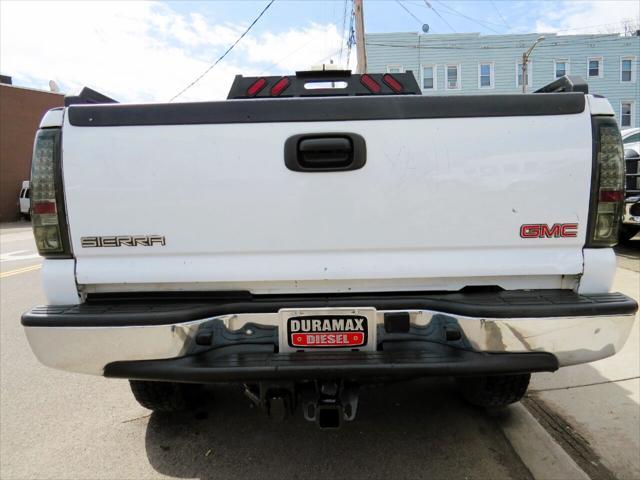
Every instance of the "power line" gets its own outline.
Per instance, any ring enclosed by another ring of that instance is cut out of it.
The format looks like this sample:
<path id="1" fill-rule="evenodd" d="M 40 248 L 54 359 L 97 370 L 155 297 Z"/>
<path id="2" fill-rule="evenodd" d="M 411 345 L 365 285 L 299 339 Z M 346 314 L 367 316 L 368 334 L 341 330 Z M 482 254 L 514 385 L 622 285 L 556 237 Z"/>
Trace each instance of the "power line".
<path id="1" fill-rule="evenodd" d="M 439 0 L 431 0 L 439 3 L 450 11 L 445 13 L 452 15 L 456 15 L 474 22 L 481 26 L 490 30 L 497 34 L 502 34 L 489 26 L 491 25 L 500 27 L 504 25 L 505 27 L 510 28 L 510 26 L 495 4 L 493 0 L 490 1 L 500 16 L 504 24 L 500 24 L 486 20 L 482 20 L 471 17 L 461 12 L 450 7 Z M 599 27 L 612 26 L 616 25 L 621 26 L 622 21 L 607 23 L 585 26 L 554 30 L 557 32 L 573 31 Z M 421 3 L 408 2 L 415 6 L 418 6 L 424 8 L 434 8 L 427 5 L 425 0 L 425 4 Z"/>
<path id="2" fill-rule="evenodd" d="M 452 12 L 444 12 L 451 15 L 456 15 L 470 20 L 486 28 L 490 29 L 488 25 L 501 27 L 504 24 L 500 24 L 486 20 L 475 19 L 455 10 L 447 5 L 442 4 Z M 607 23 L 560 29 L 548 31 L 549 33 L 571 31 L 583 30 L 591 28 L 611 26 L 619 26 L 624 22 L 619 21 L 617 22 L 613 22 Z M 407 2 L 423 8 L 427 8 L 429 7 L 421 3 Z M 505 20 L 500 11 L 496 9 L 503 20 Z M 509 24 L 505 22 L 504 27 L 511 28 Z M 495 30 L 491 30 L 495 33 L 502 34 Z M 522 35 L 522 33 L 514 33 L 514 35 Z M 599 35 L 603 33 L 594 33 L 594 35 Z M 494 4 L 493 0 L 489 0 Z M 440 0 L 439 3 L 443 3 Z M 588 35 L 587 33 L 582 35 Z"/>
<path id="3" fill-rule="evenodd" d="M 279 67 L 280 63 L 282 62 L 296 53 L 306 47 L 311 43 L 316 41 L 316 38 L 312 37 L 309 41 L 291 51 L 276 61 L 270 61 L 273 65 L 266 70 L 265 69 L 261 75 L 263 75 L 270 72 Z"/>
<path id="4" fill-rule="evenodd" d="M 353 2 L 352 5 L 352 9 L 350 19 L 349 31 L 347 45 L 347 69 L 349 68 L 351 51 L 352 47 L 355 43 L 355 28 L 354 30 L 355 13 L 353 9 Z"/>
<path id="5" fill-rule="evenodd" d="M 511 28 L 510 27 L 507 22 L 506 20 L 500 11 L 497 7 L 493 0 L 490 0 L 490 2 L 496 11 L 507 29 Z"/>
<path id="6" fill-rule="evenodd" d="M 438 49 L 447 50 L 472 50 L 517 49 L 524 48 L 527 47 L 519 44 L 483 46 L 468 46 L 446 45 L 441 44 L 420 46 L 414 45 L 409 45 L 397 43 L 379 43 L 367 42 L 368 45 L 384 46 L 402 48 Z M 580 43 L 576 42 L 566 43 L 557 43 L 544 45 L 538 45 L 536 49 L 552 48 L 577 45 L 578 46 L 589 44 L 591 42 Z M 614 39 L 602 40 L 597 42 L 598 45 L 605 43 L 610 43 L 614 41 L 623 41 L 624 37 L 618 37 Z"/>
<path id="7" fill-rule="evenodd" d="M 525 48 L 518 44 L 512 44 L 485 46 L 471 46 L 441 45 L 410 45 L 398 43 L 387 43 L 367 42 L 367 45 L 374 46 L 380 46 L 396 48 L 404 48 L 432 50 L 493 50 L 514 49 Z M 614 42 L 627 41 L 635 37 L 627 37 L 615 36 L 615 38 L 595 41 L 583 40 L 579 42 L 566 42 L 562 43 L 556 42 L 552 44 L 542 44 L 537 46 L 535 50 L 567 46 L 586 45 L 594 43 L 598 45 Z"/>
<path id="8" fill-rule="evenodd" d="M 444 12 L 452 15 L 456 15 L 474 22 L 495 33 L 499 34 L 499 32 L 488 25 L 488 24 L 493 23 L 484 20 L 480 20 L 476 19 L 456 10 L 444 3 L 438 0 L 434 0 L 445 8 L 451 12 Z"/>
<path id="9" fill-rule="evenodd" d="M 232 45 L 210 66 L 200 75 L 194 80 L 190 83 L 178 93 L 169 100 L 170 103 L 177 98 L 185 92 L 199 81 L 212 69 L 221 61 L 225 58 L 228 53 L 237 45 L 258 21 L 274 2 L 276 0 L 271 0 L 266 6 L 253 21 L 248 27 Z"/>
<path id="10" fill-rule="evenodd" d="M 421 25 L 422 25 L 425 23 L 421 20 L 415 15 L 405 6 L 398 0 L 395 0 L 397 4 L 401 7 L 412 17 Z"/>
<path id="11" fill-rule="evenodd" d="M 490 29 L 490 24 L 497 27 L 501 27 L 504 25 L 486 20 L 482 20 L 471 17 L 459 11 L 452 8 L 445 4 L 441 1 L 437 0 L 430 0 L 433 1 L 438 1 L 444 7 L 449 10 L 446 14 L 459 16 L 465 18 L 474 22 L 485 28 Z M 423 3 L 418 3 L 410 2 L 412 5 L 419 6 L 423 8 L 430 8 Z M 500 33 L 495 30 L 492 30 L 494 33 Z"/>
<path id="12" fill-rule="evenodd" d="M 325 60 L 330 59 L 334 56 L 339 53 L 339 50 L 336 50 L 328 55 L 312 63 L 312 65 L 324 64 Z"/>
<path id="13" fill-rule="evenodd" d="M 455 33 L 457 33 L 455 29 L 449 24 L 447 20 L 443 18 L 438 11 L 427 1 L 429 0 L 424 0 L 425 5 L 429 8 L 433 10 L 440 19 Z"/>
<path id="14" fill-rule="evenodd" d="M 530 40 L 526 38 L 510 40 L 506 38 L 501 42 L 479 46 L 477 45 L 485 43 L 482 36 L 468 36 L 464 33 L 465 37 L 457 38 L 437 38 L 440 37 L 447 37 L 450 35 L 440 35 L 429 37 L 425 37 L 430 45 L 435 46 L 442 46 L 473 49 L 497 47 L 514 48 L 521 48 L 528 45 Z M 572 40 L 565 40 L 565 38 L 573 36 L 557 37 L 550 37 L 546 39 L 545 43 L 538 46 L 537 48 L 573 45 L 600 43 L 612 41 L 633 41 L 636 37 L 626 37 L 616 33 L 612 34 L 605 34 L 582 36 L 583 38 Z M 407 45 L 407 42 L 402 40 L 380 40 L 392 45 L 401 46 Z M 378 36 L 381 34 L 375 34 L 372 36 Z M 562 39 L 562 41 L 555 40 Z"/>
<path id="15" fill-rule="evenodd" d="M 615 25 L 619 26 L 624 22 L 618 21 L 620 22 L 615 22 L 602 24 L 586 26 L 561 29 L 557 30 L 557 32 L 580 30 L 598 27 L 610 26 Z"/>
<path id="16" fill-rule="evenodd" d="M 347 11 L 348 0 L 344 0 L 342 24 L 341 35 L 340 40 L 341 38 L 341 45 L 339 57 L 339 61 L 342 62 L 343 52 L 343 47 L 346 43 L 345 39 L 345 35 Z"/>

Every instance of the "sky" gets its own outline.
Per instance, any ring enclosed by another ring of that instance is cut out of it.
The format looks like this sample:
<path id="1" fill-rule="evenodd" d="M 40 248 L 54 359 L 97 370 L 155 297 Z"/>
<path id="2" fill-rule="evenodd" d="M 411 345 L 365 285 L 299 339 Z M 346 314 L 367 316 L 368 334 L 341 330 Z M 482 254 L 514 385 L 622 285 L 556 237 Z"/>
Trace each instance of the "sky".
<path id="1" fill-rule="evenodd" d="M 88 86 L 122 102 L 168 102 L 209 68 L 238 38 L 270 1 L 108 1 L 39 1 L 0 0 L 0 74 L 12 76 L 15 85 L 49 90 L 49 80 L 54 80 L 63 92 L 76 95 L 83 86 Z M 488 35 L 513 33 L 554 32 L 561 34 L 611 33 L 619 30 L 622 20 L 639 20 L 640 6 L 636 0 L 575 1 L 563 0 L 401 0 L 364 0 L 365 32 L 416 32 L 429 24 L 429 34 L 475 32 Z M 346 44 L 352 0 L 314 1 L 276 0 L 250 31 L 222 61 L 173 101 L 199 101 L 225 98 L 235 75 L 278 75 L 306 69 L 315 64 L 333 62 L 346 67 L 348 55 Z M 351 51 L 349 67 L 355 68 L 355 46 Z"/>

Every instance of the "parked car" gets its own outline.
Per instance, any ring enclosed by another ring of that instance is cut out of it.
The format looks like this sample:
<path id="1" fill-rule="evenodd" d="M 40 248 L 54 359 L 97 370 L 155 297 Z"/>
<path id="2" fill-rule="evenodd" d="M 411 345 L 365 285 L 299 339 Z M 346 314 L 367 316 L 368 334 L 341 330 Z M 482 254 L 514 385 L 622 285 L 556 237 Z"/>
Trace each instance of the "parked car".
<path id="1" fill-rule="evenodd" d="M 29 181 L 23 181 L 21 189 L 19 195 L 19 199 L 18 203 L 21 217 L 25 219 L 30 219 L 30 192 Z"/>
<path id="2" fill-rule="evenodd" d="M 625 199 L 622 224 L 620 232 L 620 238 L 624 241 L 630 240 L 640 232 L 640 142 L 625 144 L 625 148 L 624 152 L 625 158 Z M 636 135 L 640 135 L 640 129 L 634 129 L 639 131 Z"/>
<path id="3" fill-rule="evenodd" d="M 564 77 L 534 95 L 422 96 L 413 73 L 357 75 L 334 72 L 302 72 L 286 77 L 236 77 L 227 101 L 198 103 L 85 105 L 52 110 L 45 115 L 36 136 L 31 178 L 34 237 L 43 260 L 44 289 L 48 304 L 27 311 L 21 318 L 31 349 L 43 364 L 59 369 L 130 380 L 132 392 L 141 405 L 156 411 L 190 408 L 202 383 L 242 383 L 247 397 L 273 417 L 283 417 L 299 408 L 322 428 L 335 428 L 356 417 L 359 384 L 437 375 L 456 377 L 463 397 L 475 405 L 497 407 L 518 401 L 526 392 L 531 372 L 547 372 L 612 356 L 626 343 L 638 304 L 626 295 L 611 292 L 617 262 L 611 247 L 617 243 L 623 204 L 623 145 L 613 109 L 606 99 L 588 94 L 584 80 Z M 317 81 L 329 87 L 309 89 Z"/>
<path id="4" fill-rule="evenodd" d="M 625 149 L 626 148 L 630 147 L 636 150 L 640 150 L 640 128 L 628 128 L 630 129 L 625 129 L 621 131 L 621 135 Z"/>

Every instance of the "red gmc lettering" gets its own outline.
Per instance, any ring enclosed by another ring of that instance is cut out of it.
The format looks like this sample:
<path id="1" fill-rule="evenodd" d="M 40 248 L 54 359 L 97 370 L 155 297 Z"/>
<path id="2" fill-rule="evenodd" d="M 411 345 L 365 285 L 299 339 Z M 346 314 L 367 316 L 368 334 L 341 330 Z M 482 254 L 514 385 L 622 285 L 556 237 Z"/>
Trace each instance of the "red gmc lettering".
<path id="1" fill-rule="evenodd" d="M 563 224 L 562 227 L 561 236 L 564 237 L 577 237 L 578 224 L 574 223 L 570 224 Z"/>
<path id="2" fill-rule="evenodd" d="M 546 224 L 523 224 L 520 228 L 520 234 L 521 238 L 557 238 L 576 237 L 577 235 L 578 223 L 567 223 L 565 224 L 554 224 L 551 227 Z"/>
<path id="3" fill-rule="evenodd" d="M 520 236 L 523 238 L 538 238 L 540 235 L 540 225 L 534 224 L 529 225 L 523 224 L 520 229 Z"/>

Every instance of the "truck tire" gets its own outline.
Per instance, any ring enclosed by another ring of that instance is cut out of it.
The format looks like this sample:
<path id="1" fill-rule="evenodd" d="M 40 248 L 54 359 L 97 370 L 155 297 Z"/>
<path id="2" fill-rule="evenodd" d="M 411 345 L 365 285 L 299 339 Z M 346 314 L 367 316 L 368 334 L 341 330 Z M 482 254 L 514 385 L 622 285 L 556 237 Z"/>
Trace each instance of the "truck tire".
<path id="1" fill-rule="evenodd" d="M 199 392 L 201 385 L 166 382 L 146 381 L 130 380 L 131 391 L 138 402 L 143 407 L 156 412 L 173 412 L 186 410 L 195 406 L 200 396 Z"/>
<path id="2" fill-rule="evenodd" d="M 457 383 L 460 391 L 464 399 L 468 402 L 474 405 L 484 407 L 503 407 L 512 403 L 518 402 L 525 394 L 529 384 L 530 378 L 530 374 L 521 374 L 517 375 L 507 375 L 476 377 L 465 377 L 457 378 Z"/>

